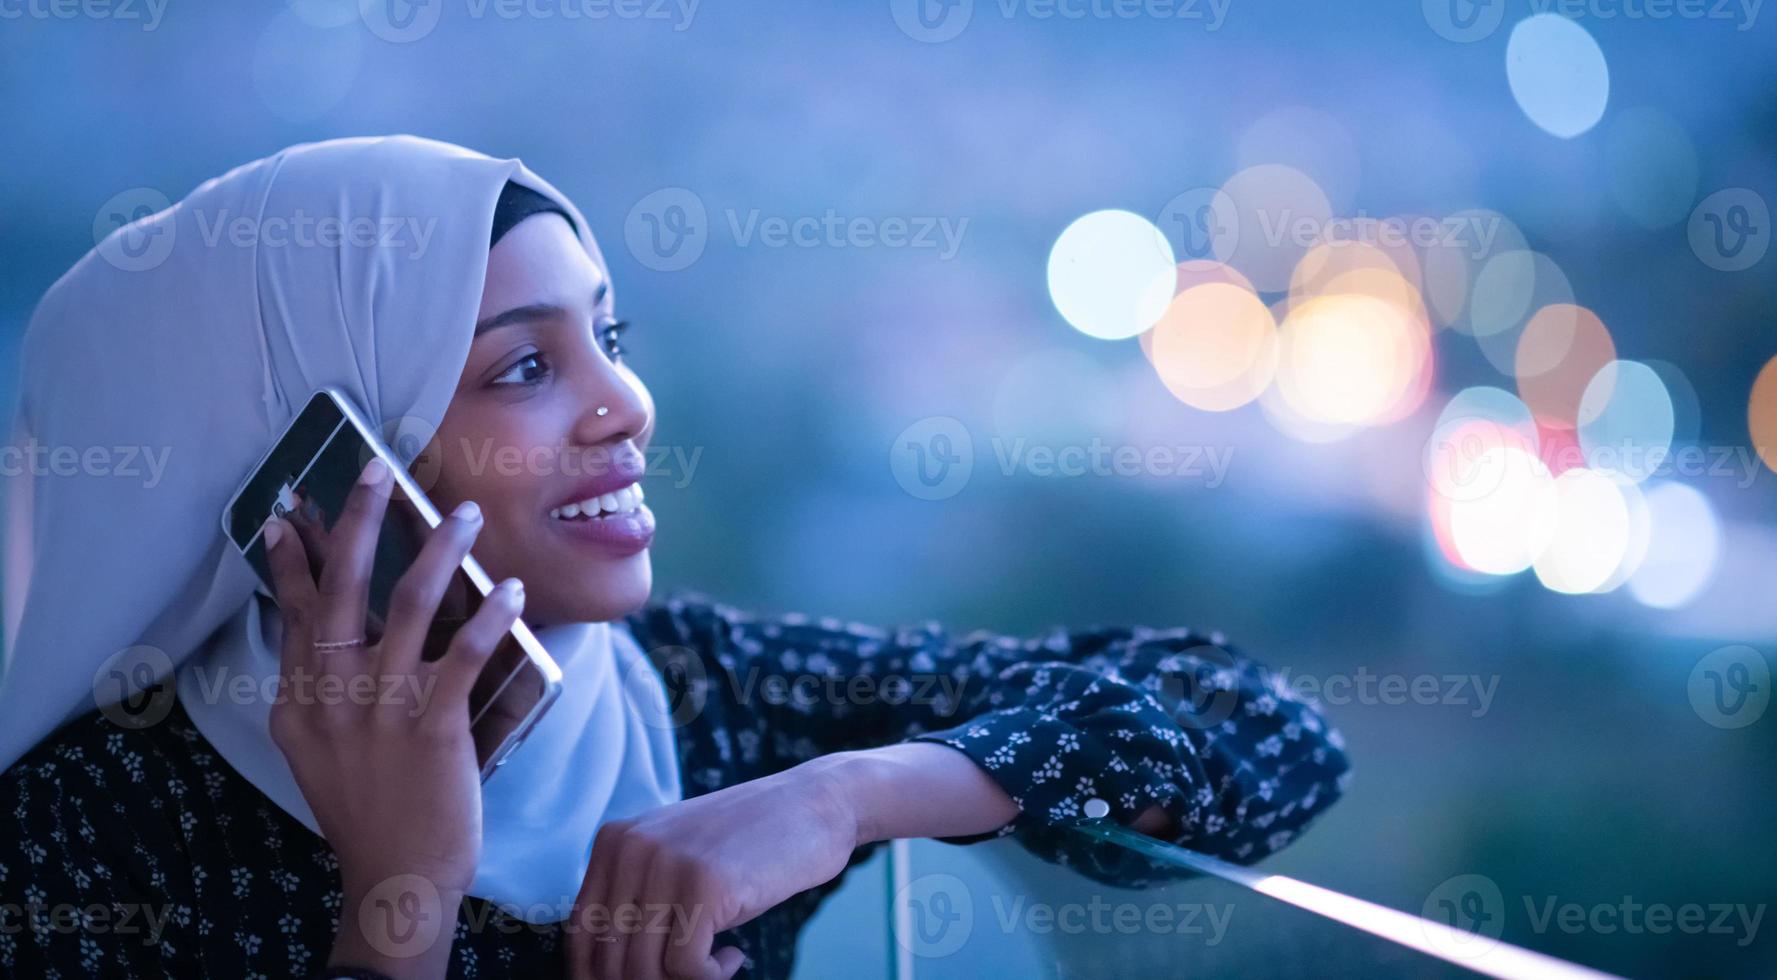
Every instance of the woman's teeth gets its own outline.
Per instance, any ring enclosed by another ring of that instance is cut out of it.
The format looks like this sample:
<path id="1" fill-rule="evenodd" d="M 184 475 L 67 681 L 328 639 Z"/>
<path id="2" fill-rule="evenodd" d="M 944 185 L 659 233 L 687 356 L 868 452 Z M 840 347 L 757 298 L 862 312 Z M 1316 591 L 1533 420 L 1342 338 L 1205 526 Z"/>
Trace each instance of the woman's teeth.
<path id="1" fill-rule="evenodd" d="M 600 518 L 608 515 L 633 513 L 644 499 L 640 484 L 632 484 L 613 492 L 553 509 L 549 516 L 559 519 Z"/>

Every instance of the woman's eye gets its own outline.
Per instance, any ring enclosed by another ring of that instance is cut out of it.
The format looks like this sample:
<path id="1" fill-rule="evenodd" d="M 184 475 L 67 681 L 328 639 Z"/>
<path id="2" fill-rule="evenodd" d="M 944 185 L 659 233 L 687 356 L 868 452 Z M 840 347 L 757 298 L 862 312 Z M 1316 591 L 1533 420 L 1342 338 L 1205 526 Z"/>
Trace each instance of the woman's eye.
<path id="1" fill-rule="evenodd" d="M 600 342 L 608 356 L 614 363 L 620 360 L 624 349 L 620 342 L 620 336 L 629 328 L 629 322 L 625 320 L 620 320 L 602 327 L 599 331 Z"/>
<path id="2" fill-rule="evenodd" d="M 515 362 L 505 371 L 490 382 L 496 384 L 534 384 L 548 372 L 547 361 L 539 351 L 528 355 Z M 521 378 L 513 380 L 502 380 L 514 377 L 514 373 L 524 373 L 526 365 L 537 365 L 534 371 Z"/>

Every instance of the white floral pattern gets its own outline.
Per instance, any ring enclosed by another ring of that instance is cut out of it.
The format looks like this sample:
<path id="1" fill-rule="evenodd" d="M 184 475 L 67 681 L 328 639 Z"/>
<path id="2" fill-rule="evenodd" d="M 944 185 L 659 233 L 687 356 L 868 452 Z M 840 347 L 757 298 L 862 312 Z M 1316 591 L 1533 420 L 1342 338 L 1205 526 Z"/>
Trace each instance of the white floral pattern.
<path id="1" fill-rule="evenodd" d="M 692 651 L 704 676 L 699 708 L 677 732 L 686 797 L 774 773 L 821 754 L 917 739 L 951 745 L 978 763 L 1019 804 L 1021 815 L 1000 830 L 949 841 L 964 844 L 1011 834 L 1034 853 L 1104 881 L 1132 885 L 1174 873 L 1060 830 L 1083 817 L 1088 800 L 1103 800 L 1113 821 L 1127 823 L 1156 803 L 1173 818 L 1179 845 L 1246 863 L 1286 846 L 1342 792 L 1348 771 L 1339 734 L 1268 672 L 1220 647 L 1220 638 L 1178 629 L 1115 628 L 1053 632 L 1023 640 L 979 631 L 955 641 L 937 624 L 886 630 L 798 614 L 758 619 L 692 593 L 646 607 L 627 621 L 638 642 L 664 669 L 663 650 Z M 325 963 L 342 907 L 337 862 L 325 842 L 275 806 L 221 760 L 177 704 L 160 725 L 122 730 L 95 711 L 58 731 L 0 776 L 0 810 L 20 829 L 0 840 L 0 901 L 26 908 L 151 909 L 163 917 L 157 934 L 26 928 L 0 934 L 0 974 L 39 977 L 237 977 L 314 975 Z M 463 904 L 448 975 L 458 978 L 561 976 L 560 928 L 524 925 L 472 898 Z M 799 929 L 842 875 L 717 938 L 748 953 L 747 978 L 789 976 Z M 875 697 L 769 699 L 756 683 L 760 674 L 831 678 L 840 693 L 862 678 Z M 912 681 L 909 697 L 886 697 L 890 677 Z M 856 852 L 853 867 L 879 845 Z"/>

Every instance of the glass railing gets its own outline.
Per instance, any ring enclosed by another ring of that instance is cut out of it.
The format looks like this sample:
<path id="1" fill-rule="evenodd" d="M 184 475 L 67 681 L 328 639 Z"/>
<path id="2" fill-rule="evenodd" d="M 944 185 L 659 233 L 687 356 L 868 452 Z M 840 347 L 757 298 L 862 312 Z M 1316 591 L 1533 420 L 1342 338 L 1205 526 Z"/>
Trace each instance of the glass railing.
<path id="1" fill-rule="evenodd" d="M 800 976 L 830 975 L 834 962 L 844 962 L 852 980 L 883 975 L 894 980 L 975 980 L 982 977 L 1021 977 L 1072 980 L 1214 976 L 1263 977 L 1342 976 L 1363 977 L 1598 977 L 1603 975 L 1501 942 L 1495 937 L 1389 909 L 1260 869 L 1231 866 L 1102 822 L 1077 828 L 1081 850 L 1152 881 L 1141 888 L 1119 887 L 1036 857 L 1011 837 L 961 848 L 932 841 L 897 841 L 858 875 L 882 883 L 876 908 L 886 907 L 882 920 L 867 927 L 869 900 L 852 887 L 833 898 L 852 907 L 833 910 L 851 925 L 842 932 L 816 929 L 802 950 Z M 1458 898 L 1450 913 L 1459 924 L 1463 912 Z"/>

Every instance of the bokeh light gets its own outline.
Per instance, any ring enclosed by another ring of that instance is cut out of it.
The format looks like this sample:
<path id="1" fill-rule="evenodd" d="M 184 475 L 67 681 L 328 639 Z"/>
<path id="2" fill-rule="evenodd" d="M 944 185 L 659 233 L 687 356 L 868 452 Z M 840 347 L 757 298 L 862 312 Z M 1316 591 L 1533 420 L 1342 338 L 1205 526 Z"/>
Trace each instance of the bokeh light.
<path id="1" fill-rule="evenodd" d="M 1450 500 L 1450 534 L 1456 553 L 1465 568 L 1488 574 L 1507 575 L 1527 570 L 1545 552 L 1555 535 L 1559 511 L 1554 479 L 1538 457 L 1520 448 L 1504 447 L 1487 451 L 1474 465 L 1475 471 L 1492 474 L 1485 492 Z"/>
<path id="2" fill-rule="evenodd" d="M 1608 329 L 1591 310 L 1571 304 L 1552 304 L 1536 311 L 1520 336 L 1515 366 L 1519 395 L 1544 427 L 1576 429 L 1580 401 L 1604 367 L 1615 359 L 1616 350 Z M 1607 384 L 1595 389 L 1596 397 L 1606 399 L 1611 395 Z"/>
<path id="3" fill-rule="evenodd" d="M 1473 333 L 1467 322 L 1470 290 L 1481 270 L 1494 256 L 1529 250 L 1524 235 L 1515 223 L 1497 212 L 1480 209 L 1469 209 L 1444 216 L 1430 236 L 1421 243 L 1422 286 L 1428 310 L 1438 324 Z"/>
<path id="4" fill-rule="evenodd" d="M 1551 590 L 1571 594 L 1589 593 L 1605 585 L 1623 562 L 1630 545 L 1630 512 L 1617 483 L 1607 476 L 1591 469 L 1575 468 L 1564 472 L 1553 481 L 1556 516 L 1554 530 L 1545 548 L 1534 558 L 1533 566 L 1538 579 Z"/>
<path id="5" fill-rule="evenodd" d="M 1467 325 L 1483 355 L 1503 375 L 1516 376 L 1519 341 L 1532 315 L 1549 306 L 1573 304 L 1575 297 L 1565 272 L 1548 256 L 1537 252 L 1515 251 L 1497 254 L 1483 266 L 1472 290 Z"/>
<path id="6" fill-rule="evenodd" d="M 1748 416 L 1749 429 L 1753 446 L 1767 467 L 1777 471 L 1777 357 L 1773 357 L 1762 369 L 1755 380 L 1749 401 Z"/>
<path id="7" fill-rule="evenodd" d="M 1388 418 L 1414 393 L 1429 358 L 1429 343 L 1423 324 L 1394 304 L 1355 292 L 1316 297 L 1291 306 L 1280 331 L 1280 351 L 1276 382 L 1285 401 L 1301 416 L 1323 422 L 1347 425 L 1370 425 Z"/>
<path id="8" fill-rule="evenodd" d="M 1232 285 L 1248 292 L 1256 292 L 1249 279 L 1227 264 L 1213 259 L 1188 259 L 1179 262 L 1176 267 L 1174 298 L 1195 286 L 1212 283 Z M 1153 328 L 1139 334 L 1138 342 L 1144 356 L 1152 363 L 1152 352 Z"/>
<path id="9" fill-rule="evenodd" d="M 1063 230 L 1051 250 L 1047 271 L 1048 288 L 1056 309 L 1076 330 L 1099 339 L 1125 339 L 1149 329 L 1159 318 L 1172 298 L 1176 272 L 1172 247 L 1160 230 L 1145 218 L 1124 210 L 1102 210 L 1080 217 Z"/>
<path id="10" fill-rule="evenodd" d="M 1629 580 L 1629 591 L 1636 600 L 1655 609 L 1674 609 L 1687 604 L 1704 590 L 1715 571 L 1721 551 L 1721 527 L 1709 499 L 1693 487 L 1675 482 L 1656 481 L 1645 492 L 1650 529 L 1645 558 Z"/>
<path id="11" fill-rule="evenodd" d="M 1294 168 L 1277 164 L 1261 164 L 1240 171 L 1223 184 L 1220 191 L 1232 202 L 1234 222 L 1224 233 L 1236 237 L 1233 249 L 1225 254 L 1218 246 L 1213 255 L 1229 255 L 1229 261 L 1247 275 L 1261 292 L 1278 292 L 1287 289 L 1295 266 L 1304 252 L 1325 237 L 1333 211 L 1324 193 L 1310 177 Z"/>
<path id="12" fill-rule="evenodd" d="M 1672 448 L 1674 417 L 1672 400 L 1660 376 L 1646 364 L 1619 360 L 1607 363 L 1585 388 L 1578 406 L 1578 436 L 1583 455 L 1591 467 L 1609 470 L 1635 483 L 1647 479 L 1665 461 Z"/>
<path id="13" fill-rule="evenodd" d="M 1226 411 L 1254 401 L 1271 381 L 1278 355 L 1278 333 L 1269 308 L 1252 292 L 1234 284 L 1209 282 L 1189 288 L 1177 296 L 1149 335 L 1151 360 L 1159 377 L 1173 395 L 1186 404 L 1209 411 Z"/>
<path id="14" fill-rule="evenodd" d="M 1519 22 L 1511 32 L 1506 51 L 1507 79 L 1514 99 L 1530 120 L 1545 131 L 1561 138 L 1573 138 L 1591 129 L 1603 115 L 1609 95 L 1609 74 L 1603 52 L 1588 32 L 1576 22 L 1557 14 L 1542 12 Z"/>
<path id="15" fill-rule="evenodd" d="M 1672 443 L 1675 447 L 1693 444 L 1699 439 L 1701 431 L 1701 405 L 1695 388 L 1684 371 L 1671 362 L 1657 359 L 1644 359 L 1643 363 L 1658 376 L 1665 388 L 1673 408 L 1674 421 Z"/>

